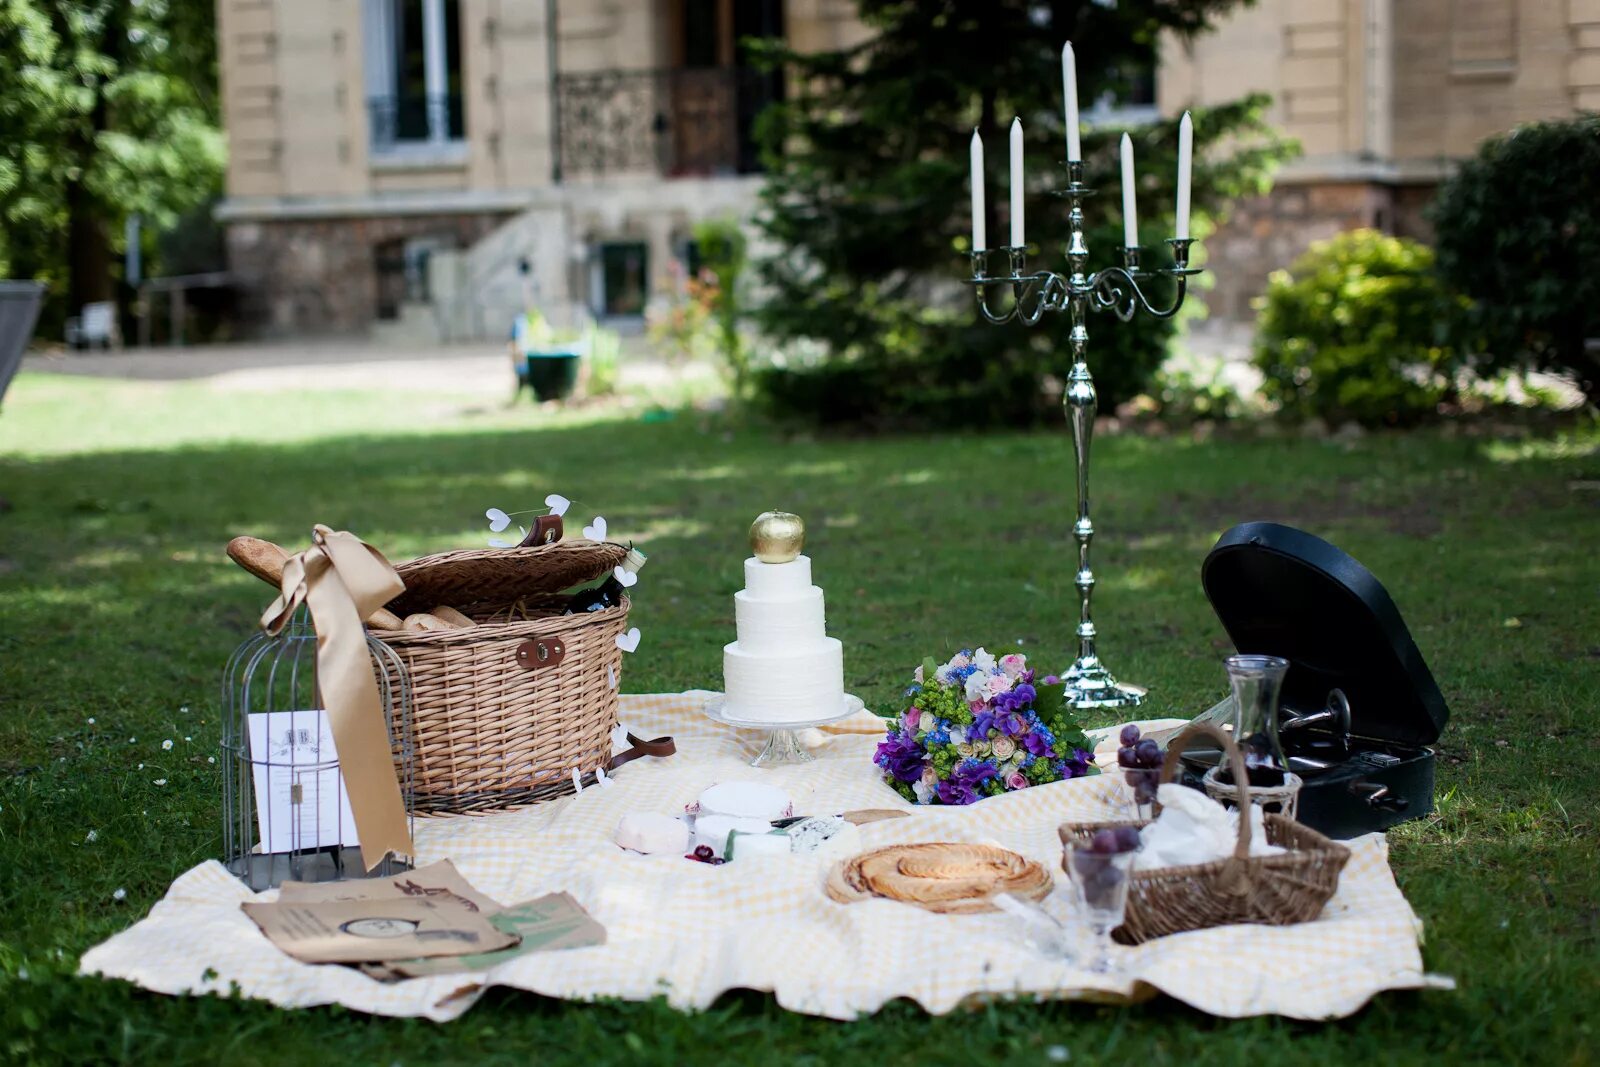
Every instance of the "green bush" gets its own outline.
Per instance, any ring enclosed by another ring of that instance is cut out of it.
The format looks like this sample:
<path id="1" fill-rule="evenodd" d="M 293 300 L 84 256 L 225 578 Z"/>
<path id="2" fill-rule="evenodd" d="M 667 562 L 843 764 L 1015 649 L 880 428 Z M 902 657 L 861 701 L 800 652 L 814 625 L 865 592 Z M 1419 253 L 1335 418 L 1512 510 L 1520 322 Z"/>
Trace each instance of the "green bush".
<path id="1" fill-rule="evenodd" d="M 1588 114 L 1573 119 L 1529 124 L 1489 141 L 1441 189 L 1428 214 L 1437 232 L 1438 270 L 1447 283 L 1473 301 L 1470 316 L 1475 365 L 1488 372 L 1514 367 L 1570 373 L 1591 402 L 1600 402 L 1600 351 L 1586 343 L 1600 338 L 1600 129 L 1600 115 Z"/>
<path id="2" fill-rule="evenodd" d="M 1433 273 L 1433 254 L 1426 246 L 1369 230 L 1355 230 L 1314 245 L 1289 271 L 1274 271 L 1259 307 L 1253 362 L 1264 373 L 1263 393 L 1294 418 L 1319 417 L 1334 425 L 1352 420 L 1367 425 L 1408 425 L 1428 416 L 1451 394 L 1459 361 L 1450 341 L 1463 304 L 1447 294 Z"/>

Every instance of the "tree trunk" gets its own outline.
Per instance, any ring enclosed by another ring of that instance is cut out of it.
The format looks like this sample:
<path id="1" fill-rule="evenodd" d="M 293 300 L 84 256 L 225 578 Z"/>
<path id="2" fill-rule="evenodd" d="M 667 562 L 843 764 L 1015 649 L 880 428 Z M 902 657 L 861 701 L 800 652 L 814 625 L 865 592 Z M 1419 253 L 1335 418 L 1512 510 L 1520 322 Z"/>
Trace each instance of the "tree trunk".
<path id="1" fill-rule="evenodd" d="M 68 182 L 66 197 L 69 219 L 68 248 L 68 314 L 77 315 L 86 303 L 115 300 L 115 293 L 111 275 L 112 255 L 103 220 L 99 217 L 97 204 L 80 182 Z"/>

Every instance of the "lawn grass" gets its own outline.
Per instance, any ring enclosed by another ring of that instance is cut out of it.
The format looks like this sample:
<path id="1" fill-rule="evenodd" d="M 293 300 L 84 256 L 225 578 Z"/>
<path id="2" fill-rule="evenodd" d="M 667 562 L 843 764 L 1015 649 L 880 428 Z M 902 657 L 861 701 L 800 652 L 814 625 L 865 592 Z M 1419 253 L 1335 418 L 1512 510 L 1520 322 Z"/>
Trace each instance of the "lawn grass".
<path id="1" fill-rule="evenodd" d="M 1266 1019 L 1219 1023 L 1165 999 L 1130 1008 L 1009 1003 L 934 1019 L 903 1003 L 850 1025 L 788 1015 L 761 994 L 731 994 L 706 1014 L 682 1015 L 660 1003 L 579 1005 L 497 990 L 451 1025 L 376 1019 L 335 1010 L 284 1012 L 242 1000 L 161 997 L 73 974 L 81 951 L 141 917 L 177 873 L 220 852 L 217 681 L 228 652 L 251 631 L 267 591 L 221 555 L 227 538 L 245 531 L 299 547 L 315 521 L 354 530 L 395 557 L 478 543 L 483 509 L 533 507 L 554 489 L 648 548 L 653 562 L 634 619 L 650 639 L 626 677 L 631 692 L 717 686 L 749 518 L 769 506 L 801 512 L 851 686 L 871 703 L 896 695 L 913 663 L 965 643 L 1021 640 L 1066 661 L 1074 619 L 1069 447 L 1065 433 L 800 440 L 685 415 L 663 422 L 452 409 L 447 396 L 220 394 L 199 383 L 135 384 L 22 375 L 0 420 L 0 491 L 14 507 L 0 517 L 0 695 L 0 1062 L 389 1063 L 1040 1063 L 1061 1045 L 1074 1063 L 1404 1062 L 1591 1062 L 1600 1000 L 1600 849 L 1596 843 L 1600 613 L 1599 517 L 1600 435 L 1592 428 L 1534 441 L 1385 434 L 1351 442 L 1105 438 L 1095 444 L 1097 613 L 1110 666 L 1153 689 L 1152 715 L 1194 713 L 1220 696 L 1225 639 L 1198 586 L 1199 561 L 1232 522 L 1268 517 L 1301 525 L 1343 545 L 1386 582 L 1453 709 L 1440 748 L 1438 813 L 1390 833 L 1395 873 L 1425 923 L 1428 968 L 1458 978 L 1459 991 L 1382 995 L 1354 1018 L 1319 1026 Z"/>

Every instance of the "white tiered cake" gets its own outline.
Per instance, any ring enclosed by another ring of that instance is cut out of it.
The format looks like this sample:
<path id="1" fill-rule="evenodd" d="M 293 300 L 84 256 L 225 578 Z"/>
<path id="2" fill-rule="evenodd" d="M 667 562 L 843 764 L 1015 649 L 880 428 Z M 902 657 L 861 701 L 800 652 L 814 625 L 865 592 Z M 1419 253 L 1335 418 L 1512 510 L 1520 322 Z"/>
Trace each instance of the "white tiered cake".
<path id="1" fill-rule="evenodd" d="M 823 591 L 812 583 L 810 558 L 800 555 L 786 562 L 766 562 L 754 557 L 745 560 L 745 588 L 735 594 L 737 641 L 725 646 L 726 717 L 736 720 L 781 723 L 797 723 L 837 716 L 844 700 L 842 642 L 826 636 Z"/>

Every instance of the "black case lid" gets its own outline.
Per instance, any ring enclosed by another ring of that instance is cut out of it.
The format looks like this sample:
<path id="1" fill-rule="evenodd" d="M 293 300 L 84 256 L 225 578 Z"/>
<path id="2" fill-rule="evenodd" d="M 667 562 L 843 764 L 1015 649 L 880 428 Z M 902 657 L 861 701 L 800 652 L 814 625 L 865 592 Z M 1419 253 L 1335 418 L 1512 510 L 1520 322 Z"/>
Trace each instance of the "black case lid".
<path id="1" fill-rule="evenodd" d="M 1275 655 L 1290 660 L 1281 703 L 1298 713 L 1324 708 L 1329 689 L 1340 688 L 1350 701 L 1354 735 L 1419 747 L 1436 741 L 1449 715 L 1445 700 L 1391 598 L 1376 578 L 1352 557 L 1322 539 L 1291 527 L 1267 521 L 1238 524 L 1223 534 L 1202 564 L 1201 581 L 1209 602 L 1239 652 Z"/>

